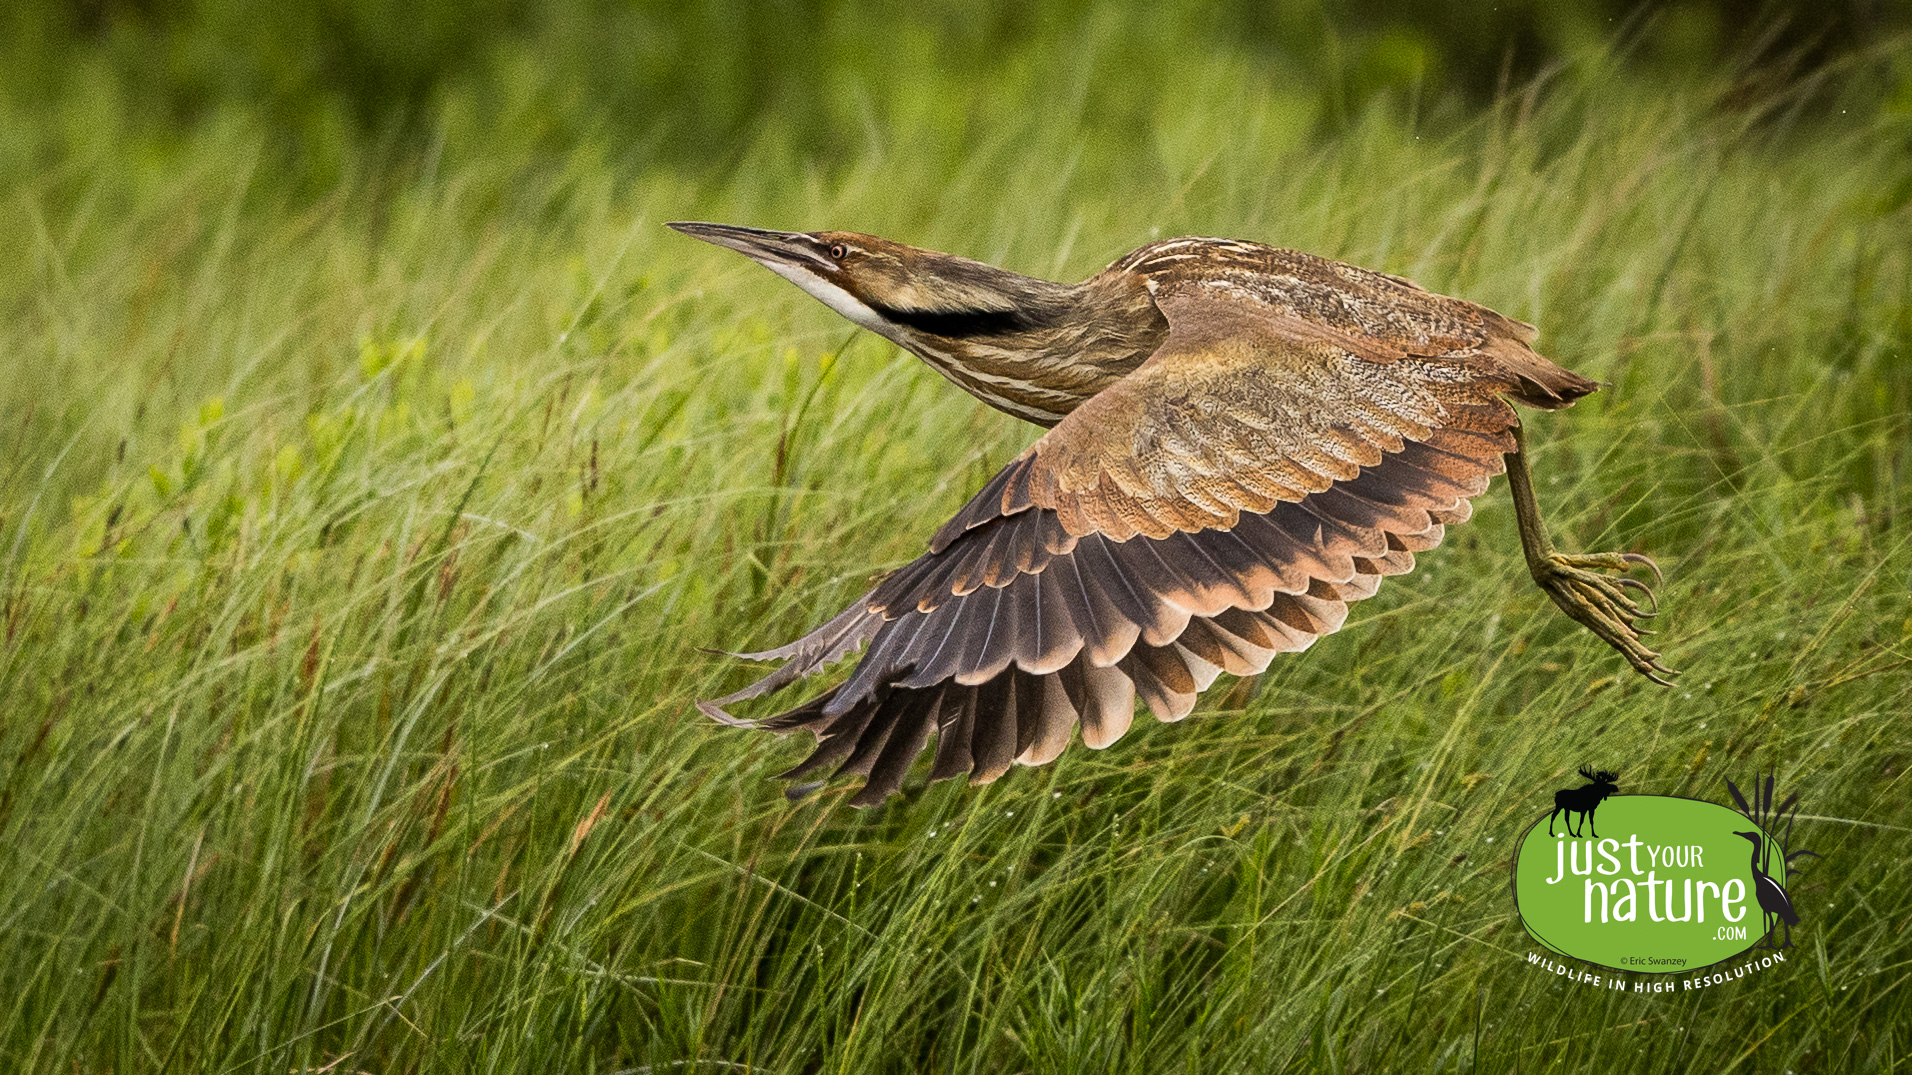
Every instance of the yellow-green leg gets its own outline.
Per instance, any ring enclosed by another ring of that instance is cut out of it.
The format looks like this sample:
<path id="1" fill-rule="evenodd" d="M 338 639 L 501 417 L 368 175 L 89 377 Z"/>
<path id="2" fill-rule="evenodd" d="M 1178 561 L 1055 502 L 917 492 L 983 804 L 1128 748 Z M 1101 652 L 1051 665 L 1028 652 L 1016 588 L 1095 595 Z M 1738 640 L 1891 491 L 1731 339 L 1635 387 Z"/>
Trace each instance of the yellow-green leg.
<path id="1" fill-rule="evenodd" d="M 1657 684 L 1672 686 L 1668 677 L 1679 674 L 1659 661 L 1660 654 L 1646 647 L 1640 639 L 1647 633 L 1636 626 L 1636 621 L 1658 614 L 1657 600 L 1650 586 L 1622 574 L 1637 565 L 1651 569 L 1658 584 L 1664 579 L 1653 559 L 1637 553 L 1564 554 L 1556 550 L 1548 538 L 1541 519 L 1526 458 L 1523 430 L 1514 426 L 1515 450 L 1505 456 L 1523 550 L 1532 577 L 1566 615 L 1584 626 L 1624 656 L 1636 671 Z M 1630 588 L 1644 595 L 1648 607 L 1643 607 L 1626 592 Z"/>

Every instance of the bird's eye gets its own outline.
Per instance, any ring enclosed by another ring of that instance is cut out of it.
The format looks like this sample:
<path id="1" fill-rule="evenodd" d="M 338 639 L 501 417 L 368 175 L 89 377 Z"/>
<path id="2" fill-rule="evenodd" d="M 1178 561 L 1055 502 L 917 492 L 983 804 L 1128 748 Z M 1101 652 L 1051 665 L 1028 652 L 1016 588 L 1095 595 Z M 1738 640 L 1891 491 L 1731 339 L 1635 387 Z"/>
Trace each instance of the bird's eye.
<path id="1" fill-rule="evenodd" d="M 832 244 L 828 250 L 828 255 L 834 260 L 839 260 L 846 256 L 847 250 L 843 244 Z"/>

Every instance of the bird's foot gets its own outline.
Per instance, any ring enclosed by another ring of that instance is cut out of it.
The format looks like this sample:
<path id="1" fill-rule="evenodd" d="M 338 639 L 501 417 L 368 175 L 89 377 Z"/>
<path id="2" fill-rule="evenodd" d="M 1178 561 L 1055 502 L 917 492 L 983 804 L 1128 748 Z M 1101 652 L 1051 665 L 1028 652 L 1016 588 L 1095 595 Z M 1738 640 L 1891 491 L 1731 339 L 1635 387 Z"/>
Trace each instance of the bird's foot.
<path id="1" fill-rule="evenodd" d="M 1650 649 L 1640 639 L 1649 632 L 1637 626 L 1638 621 L 1658 615 L 1658 601 L 1651 586 L 1624 573 L 1641 566 L 1652 571 L 1656 584 L 1663 584 L 1663 576 L 1652 559 L 1637 553 L 1602 553 L 1573 555 L 1550 551 L 1531 564 L 1533 577 L 1561 610 L 1623 655 L 1636 671 L 1656 683 L 1671 687 L 1670 677 L 1680 674 L 1661 663 L 1659 653 Z M 1638 592 L 1645 604 L 1635 599 L 1629 590 Z"/>

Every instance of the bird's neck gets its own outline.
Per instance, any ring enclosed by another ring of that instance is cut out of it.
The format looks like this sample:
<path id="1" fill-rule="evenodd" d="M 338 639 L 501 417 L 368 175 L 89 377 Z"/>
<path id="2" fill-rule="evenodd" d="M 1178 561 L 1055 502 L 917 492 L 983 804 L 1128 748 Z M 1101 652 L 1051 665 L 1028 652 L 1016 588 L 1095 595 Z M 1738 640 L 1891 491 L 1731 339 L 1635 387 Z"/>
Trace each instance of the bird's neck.
<path id="1" fill-rule="evenodd" d="M 885 335 L 919 356 L 960 387 L 1000 410 L 1044 426 L 1054 425 L 1078 405 L 1134 369 L 1159 345 L 1168 328 L 1138 275 L 1109 272 L 1080 284 L 1063 284 L 1005 273 L 992 290 L 1002 297 L 966 308 L 883 312 L 894 328 Z"/>

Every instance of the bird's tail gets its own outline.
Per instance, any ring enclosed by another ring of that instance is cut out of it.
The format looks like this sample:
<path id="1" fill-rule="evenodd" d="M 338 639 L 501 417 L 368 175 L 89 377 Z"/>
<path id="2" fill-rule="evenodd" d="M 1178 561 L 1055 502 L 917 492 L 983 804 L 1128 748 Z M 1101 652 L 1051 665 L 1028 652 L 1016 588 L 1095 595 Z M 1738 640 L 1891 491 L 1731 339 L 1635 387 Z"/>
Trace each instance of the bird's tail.
<path id="1" fill-rule="evenodd" d="M 1558 409 L 1569 405 L 1596 390 L 1599 383 L 1566 369 L 1534 351 L 1529 345 L 1535 334 L 1533 326 L 1494 314 L 1500 323 L 1494 324 L 1488 342 L 1480 348 L 1480 353 L 1492 362 L 1497 371 L 1512 381 L 1514 386 L 1506 393 L 1518 402 L 1541 409 Z"/>

